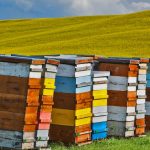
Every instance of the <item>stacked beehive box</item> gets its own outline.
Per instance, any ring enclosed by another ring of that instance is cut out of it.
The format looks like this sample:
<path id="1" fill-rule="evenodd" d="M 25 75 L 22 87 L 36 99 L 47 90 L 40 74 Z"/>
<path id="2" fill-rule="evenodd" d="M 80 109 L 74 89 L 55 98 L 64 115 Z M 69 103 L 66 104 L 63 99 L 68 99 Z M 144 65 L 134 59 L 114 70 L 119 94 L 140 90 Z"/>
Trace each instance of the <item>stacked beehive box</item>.
<path id="1" fill-rule="evenodd" d="M 146 130 L 149 131 L 150 129 L 150 61 L 148 64 L 147 78 L 146 92 L 147 97 L 146 102 Z"/>
<path id="2" fill-rule="evenodd" d="M 91 123 L 92 109 L 91 111 L 92 103 L 92 94 L 91 90 L 92 80 L 91 75 L 92 67 L 91 63 L 93 60 L 92 58 L 88 58 L 73 56 L 58 56 L 54 57 L 47 57 L 50 58 L 54 58 L 58 60 L 60 60 L 60 64 L 58 68 L 58 71 L 56 79 L 56 88 L 54 96 L 54 106 L 52 112 L 52 119 L 53 121 L 50 130 L 50 136 L 52 141 L 61 142 L 65 143 L 66 144 L 74 143 L 78 145 L 81 145 L 91 143 Z"/>
<path id="3" fill-rule="evenodd" d="M 6 56 L 0 56 L 0 84 L 1 82 L 0 91 L 0 147 L 20 149 L 31 149 L 35 148 L 36 134 L 36 129 L 38 122 L 38 109 L 40 104 L 39 102 L 39 98 L 41 86 L 42 65 L 45 64 L 45 60 L 20 57 Z M 37 68 L 41 68 L 38 71 Z"/>
<path id="4" fill-rule="evenodd" d="M 124 59 L 106 58 L 100 58 L 99 60 L 99 64 L 97 65 L 97 69 L 101 71 L 110 71 L 110 74 L 108 88 L 108 96 L 109 94 L 108 103 L 108 132 L 109 136 L 118 136 L 127 137 L 134 136 L 135 126 L 135 118 L 136 112 L 135 110 L 137 98 L 137 93 L 136 89 L 137 89 L 138 69 L 139 61 L 137 60 Z"/>
<path id="5" fill-rule="evenodd" d="M 92 111 L 93 115 L 92 120 L 92 140 L 98 140 L 103 139 L 107 137 L 107 114 L 108 116 L 107 107 L 107 98 L 108 100 L 107 87 L 108 79 L 107 79 L 110 74 L 110 72 L 106 71 L 93 71 L 93 98 L 94 98 L 92 106 L 93 106 Z"/>
<path id="6" fill-rule="evenodd" d="M 147 79 L 146 81 L 147 68 L 148 68 L 147 64 L 149 61 L 149 59 L 147 59 L 141 58 L 143 59 L 139 59 L 140 63 L 139 65 L 138 76 L 138 82 L 137 93 L 137 97 L 136 114 L 136 119 L 135 123 L 136 127 L 135 133 L 137 137 L 138 136 L 145 134 L 145 125 L 146 127 L 145 120 L 145 116 L 146 110 L 145 105 L 145 101 L 147 97 L 146 94 L 146 87 Z"/>
<path id="7" fill-rule="evenodd" d="M 47 59 L 43 56 L 32 56 L 29 58 L 43 59 L 45 60 L 45 64 L 42 66 L 34 66 L 34 71 L 42 71 L 42 79 L 34 79 L 34 87 L 39 87 L 41 88 L 39 100 L 40 103 L 38 111 L 38 122 L 36 134 L 36 138 L 35 147 L 38 148 L 46 148 L 48 147 L 49 135 L 50 125 L 52 120 L 51 119 L 52 105 L 54 104 L 53 100 L 55 87 L 55 82 L 56 74 L 58 69 L 59 61 L 57 60 L 51 59 Z M 25 57 L 26 56 L 18 55 L 14 55 L 13 53 L 13 56 Z M 27 55 L 26 58 L 28 58 Z M 41 85 L 38 84 L 41 83 Z"/>
<path id="8" fill-rule="evenodd" d="M 54 92 L 55 88 L 55 81 L 57 70 L 59 63 L 60 62 L 55 60 L 49 59 L 46 60 L 46 65 L 44 65 L 44 71 L 42 75 L 43 79 L 42 80 L 42 87 L 40 95 L 40 104 L 38 116 L 38 124 L 36 136 L 37 137 L 36 146 L 37 147 L 48 147 L 49 135 L 49 134 L 51 119 L 52 105 L 54 104 L 53 99 Z M 41 68 L 35 68 L 38 70 Z M 38 82 L 39 81 L 35 82 L 38 83 Z"/>

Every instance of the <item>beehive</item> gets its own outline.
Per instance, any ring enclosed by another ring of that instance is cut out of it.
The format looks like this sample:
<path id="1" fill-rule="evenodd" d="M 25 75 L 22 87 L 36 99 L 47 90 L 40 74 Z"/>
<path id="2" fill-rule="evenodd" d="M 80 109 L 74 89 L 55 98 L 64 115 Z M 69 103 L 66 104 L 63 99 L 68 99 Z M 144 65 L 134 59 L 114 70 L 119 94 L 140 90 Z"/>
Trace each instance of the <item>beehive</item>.
<path id="1" fill-rule="evenodd" d="M 93 115 L 92 120 L 92 140 L 98 140 L 103 139 L 107 137 L 107 129 L 108 131 L 107 124 L 107 117 L 108 113 L 107 110 L 107 102 L 108 96 L 107 91 L 108 77 L 110 74 L 110 72 L 106 71 L 93 71 L 93 96 L 92 111 Z"/>
<path id="2" fill-rule="evenodd" d="M 138 75 L 138 80 L 137 93 L 137 97 L 136 114 L 136 120 L 135 122 L 136 128 L 135 132 L 136 136 L 140 136 L 145 134 L 145 129 L 146 125 L 145 120 L 145 112 L 146 114 L 145 102 L 147 97 L 146 94 L 146 84 L 147 82 L 146 77 L 148 66 L 149 59 L 143 58 L 139 59 L 140 62 L 139 66 Z"/>
<path id="3" fill-rule="evenodd" d="M 8 56 L 0 56 L 0 81 L 1 85 L 0 90 L 0 147 L 20 149 L 33 149 L 35 146 L 35 141 L 37 140 L 36 133 L 36 129 L 38 122 L 37 116 L 40 103 L 39 98 L 41 87 L 40 82 L 43 68 L 41 66 L 45 64 L 45 60 L 41 59 L 35 59 L 22 57 Z M 34 84 L 37 79 L 36 85 Z M 37 68 L 41 68 L 38 71 Z"/>
<path id="4" fill-rule="evenodd" d="M 92 103 L 92 80 L 91 76 L 92 68 L 91 62 L 94 60 L 92 58 L 88 58 L 73 56 L 66 56 L 62 55 L 64 56 L 59 56 L 47 57 L 49 58 L 53 58 L 59 60 L 60 60 L 60 64 L 58 68 L 58 71 L 56 79 L 56 88 L 54 96 L 54 106 L 52 112 L 52 120 L 53 120 L 50 131 L 50 136 L 52 141 L 58 142 L 62 142 L 66 144 L 70 144 L 71 143 L 79 145 L 87 144 L 91 142 L 91 123 L 92 109 L 91 111 Z"/>
<path id="5" fill-rule="evenodd" d="M 97 70 L 104 71 L 110 71 L 110 77 L 108 78 L 109 82 L 108 87 L 108 96 L 109 94 L 108 103 L 108 132 L 109 136 L 120 136 L 125 137 L 134 136 L 135 134 L 135 123 L 136 111 L 135 111 L 137 100 L 137 93 L 136 88 L 137 90 L 138 76 L 138 70 L 139 60 L 128 59 L 110 58 L 100 58 L 97 66 Z"/>
<path id="6" fill-rule="evenodd" d="M 50 125 L 52 121 L 51 119 L 52 105 L 54 104 L 53 100 L 55 87 L 55 82 L 56 74 L 58 69 L 59 61 L 50 59 L 46 59 L 46 64 L 42 67 L 44 67 L 44 70 L 42 76 L 42 86 L 40 94 L 40 104 L 38 112 L 38 123 L 36 135 L 37 139 L 36 144 L 36 148 L 40 148 L 44 147 L 46 148 L 48 147 L 49 135 Z"/>
<path id="7" fill-rule="evenodd" d="M 148 64 L 147 78 L 146 92 L 147 97 L 146 102 L 146 130 L 149 131 L 150 129 L 150 61 Z"/>

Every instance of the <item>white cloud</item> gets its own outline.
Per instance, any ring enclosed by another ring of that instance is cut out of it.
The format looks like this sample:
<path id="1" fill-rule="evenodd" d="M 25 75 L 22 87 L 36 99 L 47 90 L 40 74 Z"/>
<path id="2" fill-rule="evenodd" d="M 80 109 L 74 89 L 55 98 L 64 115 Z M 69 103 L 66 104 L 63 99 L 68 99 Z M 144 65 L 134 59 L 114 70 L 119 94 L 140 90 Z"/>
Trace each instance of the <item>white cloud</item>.
<path id="1" fill-rule="evenodd" d="M 146 9 L 150 9 L 150 2 L 141 2 L 137 0 L 114 0 L 14 0 L 18 6 L 28 11 L 29 10 L 34 9 L 38 11 L 39 10 L 45 12 L 52 8 L 53 7 L 57 7 L 55 8 L 59 10 L 57 11 L 61 11 L 67 15 L 88 15 L 107 14 L 117 14 L 128 13 L 132 12 Z"/>
<path id="2" fill-rule="evenodd" d="M 150 9 L 150 3 L 146 2 L 133 2 L 131 5 L 133 8 L 137 10 Z"/>
<path id="3" fill-rule="evenodd" d="M 124 4 L 120 2 L 123 0 L 72 0 L 72 4 L 70 8 L 71 11 L 72 9 L 72 13 L 79 15 L 81 14 L 84 15 L 89 15 L 102 14 L 106 14 L 123 13 L 127 13 L 128 11 L 128 10 L 124 5 Z"/>

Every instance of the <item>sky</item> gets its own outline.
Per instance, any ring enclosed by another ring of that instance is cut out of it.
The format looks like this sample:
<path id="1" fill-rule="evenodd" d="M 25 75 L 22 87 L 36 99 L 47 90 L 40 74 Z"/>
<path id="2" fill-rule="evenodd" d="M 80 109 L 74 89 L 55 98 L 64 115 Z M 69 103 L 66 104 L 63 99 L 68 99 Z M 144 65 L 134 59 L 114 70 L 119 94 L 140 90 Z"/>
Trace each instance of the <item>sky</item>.
<path id="1" fill-rule="evenodd" d="M 0 0 L 0 20 L 7 19 L 28 18 L 51 18 L 56 17 L 77 16 L 83 16 L 96 15 L 117 14 L 122 14 L 135 12 L 145 10 L 150 10 L 150 0 Z"/>

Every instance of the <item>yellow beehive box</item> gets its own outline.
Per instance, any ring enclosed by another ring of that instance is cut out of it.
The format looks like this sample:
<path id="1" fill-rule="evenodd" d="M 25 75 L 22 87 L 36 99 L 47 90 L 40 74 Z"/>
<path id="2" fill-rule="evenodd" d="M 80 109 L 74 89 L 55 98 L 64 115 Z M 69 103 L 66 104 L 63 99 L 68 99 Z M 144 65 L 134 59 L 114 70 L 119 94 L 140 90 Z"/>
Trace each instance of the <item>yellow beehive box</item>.
<path id="1" fill-rule="evenodd" d="M 63 125 L 70 126 L 74 126 L 75 122 L 75 111 L 74 110 L 60 109 L 53 108 L 52 113 L 52 124 Z"/>
<path id="2" fill-rule="evenodd" d="M 108 97 L 107 90 L 99 90 L 95 91 L 94 89 L 93 94 L 94 99 L 101 99 L 106 98 L 107 100 Z"/>
<path id="3" fill-rule="evenodd" d="M 98 100 L 93 100 L 93 107 L 102 106 L 107 106 L 107 99 L 102 99 Z"/>
<path id="4" fill-rule="evenodd" d="M 43 95 L 49 96 L 53 96 L 54 94 L 54 89 L 44 89 L 43 91 Z"/>

